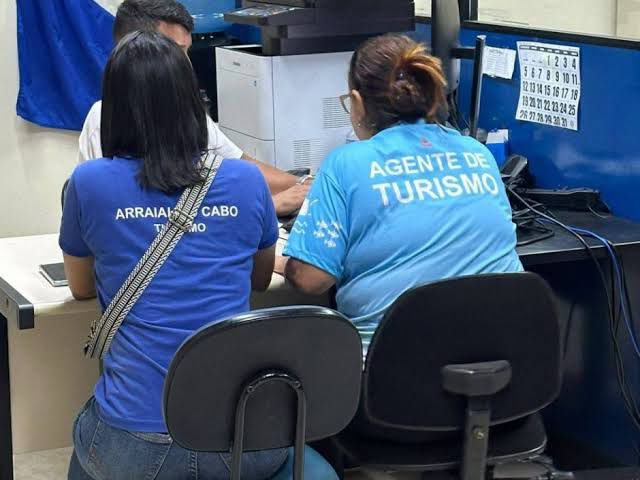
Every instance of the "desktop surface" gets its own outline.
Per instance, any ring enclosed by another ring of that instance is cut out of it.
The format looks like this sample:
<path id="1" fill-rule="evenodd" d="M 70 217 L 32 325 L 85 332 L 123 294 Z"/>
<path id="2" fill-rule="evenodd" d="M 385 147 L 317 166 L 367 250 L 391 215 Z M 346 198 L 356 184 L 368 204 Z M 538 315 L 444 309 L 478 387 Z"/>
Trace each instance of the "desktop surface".
<path id="1" fill-rule="evenodd" d="M 554 211 L 555 217 L 568 226 L 589 230 L 607 239 L 620 250 L 634 246 L 640 246 L 640 224 L 614 216 L 599 216 L 592 213 L 563 211 Z M 541 264 L 568 261 L 580 260 L 589 258 L 582 244 L 573 236 L 559 227 L 552 224 L 553 236 L 544 240 L 521 247 L 517 249 L 525 267 Z M 591 239 L 586 239 L 587 243 L 594 248 L 596 254 L 605 259 L 606 255 L 605 248 L 598 242 Z M 528 236 L 520 234 L 519 240 L 526 240 Z"/>

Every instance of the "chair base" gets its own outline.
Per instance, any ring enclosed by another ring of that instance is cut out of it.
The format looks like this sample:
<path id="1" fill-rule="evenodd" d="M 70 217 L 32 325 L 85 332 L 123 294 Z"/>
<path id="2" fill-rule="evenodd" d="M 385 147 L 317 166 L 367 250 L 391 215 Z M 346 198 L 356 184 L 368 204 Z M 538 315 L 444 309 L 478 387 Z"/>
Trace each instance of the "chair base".
<path id="1" fill-rule="evenodd" d="M 334 439 L 336 447 L 345 458 L 346 464 L 356 465 L 375 470 L 427 472 L 432 471 L 455 470 L 459 469 L 462 452 L 462 440 L 461 435 L 427 443 L 401 443 L 366 437 L 351 430 L 348 430 Z M 493 427 L 490 433 L 488 463 L 489 467 L 509 462 L 533 458 L 541 454 L 546 446 L 546 435 L 540 414 L 534 414 L 519 422 L 517 426 L 508 425 Z"/>

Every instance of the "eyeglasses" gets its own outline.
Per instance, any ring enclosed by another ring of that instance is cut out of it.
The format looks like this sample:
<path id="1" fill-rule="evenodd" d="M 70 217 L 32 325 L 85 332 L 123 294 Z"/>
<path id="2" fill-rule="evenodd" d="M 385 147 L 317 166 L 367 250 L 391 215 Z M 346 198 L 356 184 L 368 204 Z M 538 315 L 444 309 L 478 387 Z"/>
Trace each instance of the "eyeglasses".
<path id="1" fill-rule="evenodd" d="M 346 113 L 350 115 L 351 109 L 351 94 L 344 94 L 346 95 L 341 95 L 339 98 L 342 106 Z"/>

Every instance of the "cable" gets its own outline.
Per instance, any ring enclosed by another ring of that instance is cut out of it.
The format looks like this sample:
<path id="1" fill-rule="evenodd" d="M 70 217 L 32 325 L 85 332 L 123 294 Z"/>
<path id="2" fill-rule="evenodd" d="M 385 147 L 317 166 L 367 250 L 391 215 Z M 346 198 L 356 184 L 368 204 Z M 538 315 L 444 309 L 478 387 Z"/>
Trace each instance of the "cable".
<path id="1" fill-rule="evenodd" d="M 618 338 L 618 327 L 620 315 L 616 312 L 615 295 L 615 283 L 612 275 L 612 289 L 611 294 L 614 295 L 614 300 L 609 293 L 609 286 L 603 270 L 591 247 L 581 235 L 570 227 L 566 225 L 552 216 L 539 210 L 534 207 L 511 187 L 507 184 L 508 191 L 525 206 L 548 221 L 558 226 L 566 231 L 576 238 L 585 248 L 587 253 L 597 269 L 607 300 L 609 322 L 609 328 L 613 346 L 616 369 L 617 379 L 624 405 L 636 429 L 640 432 L 640 411 L 633 395 L 629 390 L 626 380 L 626 374 L 624 368 L 624 361 Z M 617 252 L 613 249 L 614 255 L 611 259 L 613 264 L 613 257 L 617 258 Z M 621 293 L 620 297 L 621 299 L 626 296 Z M 621 305 L 619 310 L 623 310 Z M 625 299 L 628 300 L 628 294 Z M 626 282 L 625 278 L 622 282 Z"/>
<path id="2" fill-rule="evenodd" d="M 625 287 L 626 283 L 622 276 L 617 253 L 613 251 L 615 247 L 606 239 L 590 231 L 578 228 L 570 227 L 579 234 L 588 236 L 597 240 L 603 244 L 607 250 L 612 260 L 615 274 L 618 280 L 618 283 L 621 296 L 621 302 L 622 316 L 624 320 L 635 352 L 640 361 L 640 345 L 634 330 L 629 313 L 629 307 L 627 303 L 629 297 Z"/>
<path id="3" fill-rule="evenodd" d="M 610 215 L 604 215 L 599 213 L 590 205 L 589 204 L 588 208 L 591 213 L 599 218 L 603 219 L 607 219 L 610 218 Z"/>
<path id="4" fill-rule="evenodd" d="M 533 244 L 545 240 L 554 236 L 555 232 L 550 228 L 542 224 L 539 220 L 539 216 L 528 207 L 518 210 L 512 207 L 512 220 L 521 232 L 537 234 L 531 238 L 525 240 L 519 238 L 516 246 L 521 247 Z M 522 180 L 519 176 L 514 178 L 507 178 L 504 182 L 507 189 L 512 190 L 521 184 Z M 536 208 L 545 209 L 544 205 L 536 202 L 530 202 L 535 204 Z"/>

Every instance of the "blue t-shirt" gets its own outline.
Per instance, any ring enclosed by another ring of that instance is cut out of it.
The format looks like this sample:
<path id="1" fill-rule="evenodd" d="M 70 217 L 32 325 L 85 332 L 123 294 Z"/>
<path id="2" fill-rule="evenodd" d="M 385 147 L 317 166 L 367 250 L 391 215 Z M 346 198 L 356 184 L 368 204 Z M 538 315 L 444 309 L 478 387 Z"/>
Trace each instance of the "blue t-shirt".
<path id="1" fill-rule="evenodd" d="M 337 307 L 357 325 L 366 348 L 386 309 L 406 290 L 432 281 L 473 274 L 522 271 L 522 265 L 515 250 L 516 236 L 509 202 L 494 158 L 482 144 L 457 132 L 436 125 L 421 122 L 414 124 L 404 124 L 384 130 L 368 141 L 351 143 L 336 150 L 325 160 L 294 226 L 284 253 L 325 271 L 337 279 Z"/>
<path id="2" fill-rule="evenodd" d="M 273 246 L 278 238 L 277 220 L 268 188 L 260 170 L 245 161 L 225 160 L 202 205 L 192 231 L 184 236 L 121 326 L 104 361 L 104 371 L 94 391 L 103 420 L 116 428 L 140 432 L 166 432 L 161 403 L 163 385 L 168 367 L 179 346 L 195 331 L 206 325 L 250 310 L 251 277 L 254 255 L 259 250 Z M 175 207 L 181 193 L 169 195 L 158 191 L 142 189 L 135 178 L 141 164 L 138 160 L 115 158 L 89 161 L 78 166 L 72 175 L 67 192 L 59 242 L 63 252 L 76 257 L 94 256 L 97 292 L 101 307 L 105 309 L 166 222 L 171 209 Z"/>

